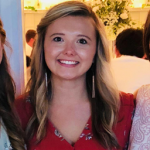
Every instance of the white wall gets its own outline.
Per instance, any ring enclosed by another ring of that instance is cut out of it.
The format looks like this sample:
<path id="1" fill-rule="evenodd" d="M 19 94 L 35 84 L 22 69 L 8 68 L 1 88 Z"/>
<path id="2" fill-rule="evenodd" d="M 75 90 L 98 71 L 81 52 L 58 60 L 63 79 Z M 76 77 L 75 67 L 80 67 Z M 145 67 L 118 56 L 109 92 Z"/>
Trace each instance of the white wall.
<path id="1" fill-rule="evenodd" d="M 15 81 L 16 85 L 16 96 L 20 95 L 24 90 L 25 86 L 24 79 L 24 59 L 23 42 L 23 32 L 24 27 L 22 27 L 22 16 L 23 0 L 0 0 L 0 18 L 1 18 L 3 22 L 4 27 L 5 31 L 6 29 L 7 39 L 11 45 L 13 51 L 10 55 L 10 52 L 7 48 L 7 54 L 9 59 L 10 65 L 12 69 L 12 75 Z"/>
<path id="2" fill-rule="evenodd" d="M 132 20 L 134 20 L 141 24 L 144 24 L 146 20 L 149 9 L 150 11 L 150 6 L 149 8 L 143 8 L 145 9 L 139 8 L 135 8 L 129 9 L 131 17 L 132 17 Z"/>
<path id="3" fill-rule="evenodd" d="M 45 10 L 38 10 L 37 12 L 29 10 L 24 10 L 24 26 L 25 30 L 24 28 L 25 34 L 27 30 L 31 29 L 35 29 L 36 30 L 37 25 L 40 21 L 43 16 L 44 16 L 47 11 Z"/>

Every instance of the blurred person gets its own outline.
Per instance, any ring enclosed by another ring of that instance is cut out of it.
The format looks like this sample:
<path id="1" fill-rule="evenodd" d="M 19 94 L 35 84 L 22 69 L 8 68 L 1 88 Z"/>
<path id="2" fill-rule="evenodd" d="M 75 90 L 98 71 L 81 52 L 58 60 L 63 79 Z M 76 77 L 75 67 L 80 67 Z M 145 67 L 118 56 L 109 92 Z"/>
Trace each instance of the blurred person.
<path id="1" fill-rule="evenodd" d="M 31 57 L 32 51 L 34 44 L 34 43 L 36 39 L 36 31 L 32 29 L 31 29 L 27 31 L 25 35 L 26 43 L 26 66 L 29 67 L 31 62 Z"/>
<path id="2" fill-rule="evenodd" d="M 75 1 L 67 1 L 59 4 L 49 9 L 46 15 L 41 20 L 37 28 L 37 39 L 33 51 L 31 67 L 31 79 L 28 84 L 29 94 L 22 96 L 16 100 L 16 106 L 21 118 L 23 127 L 26 131 L 28 140 L 28 150 L 32 150 L 36 149 L 45 150 L 51 149 L 52 150 L 71 150 L 75 149 L 78 150 L 85 149 L 87 150 L 124 149 L 127 145 L 131 124 L 131 117 L 134 106 L 133 101 L 133 95 L 119 92 L 113 80 L 109 66 L 110 58 L 108 44 L 105 33 L 103 24 L 89 6 L 87 6 L 83 3 Z"/>
<path id="3" fill-rule="evenodd" d="M 146 85 L 144 85 L 141 87 L 139 89 L 135 94 L 136 100 L 136 106 L 135 115 L 134 115 L 132 128 L 130 136 L 130 143 L 129 150 L 149 150 L 150 148 L 150 84 Z M 145 25 L 144 26 L 144 36 L 143 41 L 144 45 L 144 49 L 148 59 L 150 62 L 150 12 L 149 10 Z"/>
<path id="4" fill-rule="evenodd" d="M 26 55 L 30 57 L 32 52 L 32 47 L 33 49 L 34 42 L 36 38 L 36 31 L 32 29 L 31 29 L 27 31 L 25 35 L 27 45 L 26 43 Z"/>
<path id="5" fill-rule="evenodd" d="M 36 31 L 32 29 L 31 29 L 27 31 L 25 36 L 26 40 L 26 64 L 27 68 L 26 72 L 27 76 L 27 82 L 28 82 L 30 78 L 30 74 L 31 68 L 30 67 L 31 63 L 31 59 L 32 51 L 33 50 L 36 38 Z"/>
<path id="6" fill-rule="evenodd" d="M 149 84 L 150 82 L 150 64 L 148 60 L 143 59 L 144 54 L 143 41 L 143 30 L 142 30 L 130 28 L 128 29 L 126 29 L 119 34 L 116 39 L 116 44 L 115 49 L 117 58 L 113 59 L 112 60 L 111 62 L 113 74 L 119 90 L 128 93 L 133 93 L 140 87 L 145 84 Z"/>
<path id="7" fill-rule="evenodd" d="M 15 90 L 15 85 L 13 80 L 9 72 L 9 68 L 10 69 L 8 64 L 6 54 L 4 48 L 5 43 L 6 45 L 6 33 L 4 29 L 3 30 L 3 25 L 1 19 L 0 20 L 0 150 L 25 150 L 24 146 L 25 142 L 24 144 L 23 132 L 20 126 L 19 119 L 17 116 L 17 115 L 14 108 Z"/>
<path id="8" fill-rule="evenodd" d="M 135 56 L 139 58 L 142 58 L 144 56 L 143 41 L 143 31 L 144 30 L 140 29 L 128 28 L 130 29 L 126 29 L 121 32 L 116 38 L 116 44 L 115 49 L 116 57 L 118 58 L 125 55 L 126 56 Z"/>

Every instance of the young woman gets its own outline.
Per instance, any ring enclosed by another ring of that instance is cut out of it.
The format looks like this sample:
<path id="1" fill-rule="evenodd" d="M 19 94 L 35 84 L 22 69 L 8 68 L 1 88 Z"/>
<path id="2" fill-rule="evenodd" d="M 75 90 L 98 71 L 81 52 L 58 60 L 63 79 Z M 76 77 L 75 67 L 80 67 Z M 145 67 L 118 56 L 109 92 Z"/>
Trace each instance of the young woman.
<path id="1" fill-rule="evenodd" d="M 119 99 L 119 93 L 114 84 L 109 66 L 110 57 L 109 56 L 108 43 L 105 34 L 103 25 L 96 16 L 91 8 L 80 2 L 72 1 L 68 1 L 57 5 L 50 9 L 45 16 L 40 22 L 37 28 L 37 40 L 33 52 L 33 56 L 31 66 L 31 78 L 29 86 L 29 96 L 17 100 L 16 105 L 24 128 L 26 128 L 27 136 L 29 140 L 28 147 L 29 150 L 49 150 L 47 149 L 56 150 L 79 150 L 84 149 L 89 150 L 120 149 L 124 149 L 127 142 L 131 124 L 131 117 L 133 109 L 133 95 L 121 93 Z"/>
<path id="2" fill-rule="evenodd" d="M 0 150 L 25 150 L 24 145 L 23 133 L 21 129 L 20 125 L 18 121 L 19 120 L 14 110 L 14 102 L 15 96 L 14 98 L 15 93 L 15 89 L 14 83 L 9 73 L 9 68 L 7 62 L 6 53 L 5 55 L 4 45 L 6 42 L 6 34 L 4 29 L 3 28 L 2 22 L 0 18 Z"/>
<path id="3" fill-rule="evenodd" d="M 150 86 L 149 84 L 141 87 L 138 91 L 136 97 L 136 108 L 134 117 L 133 122 L 130 138 L 130 145 L 129 150 L 149 150 L 150 148 Z M 148 59 L 150 60 L 150 12 L 149 10 L 146 22 L 144 28 L 144 39 L 143 41 L 144 45 L 144 49 Z"/>

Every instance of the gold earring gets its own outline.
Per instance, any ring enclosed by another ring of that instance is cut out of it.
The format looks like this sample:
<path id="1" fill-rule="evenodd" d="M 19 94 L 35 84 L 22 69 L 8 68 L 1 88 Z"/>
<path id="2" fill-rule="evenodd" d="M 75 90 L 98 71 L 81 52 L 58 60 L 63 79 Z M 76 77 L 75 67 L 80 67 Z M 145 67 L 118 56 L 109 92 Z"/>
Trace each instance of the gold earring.
<path id="1" fill-rule="evenodd" d="M 92 98 L 95 98 L 95 77 L 93 73 L 92 80 Z"/>

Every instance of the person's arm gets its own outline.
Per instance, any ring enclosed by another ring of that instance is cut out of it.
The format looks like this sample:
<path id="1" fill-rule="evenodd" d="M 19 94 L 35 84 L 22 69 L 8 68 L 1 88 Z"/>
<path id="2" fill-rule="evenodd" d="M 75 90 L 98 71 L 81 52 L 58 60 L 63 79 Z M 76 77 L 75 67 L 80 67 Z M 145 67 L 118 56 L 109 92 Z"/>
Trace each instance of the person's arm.
<path id="1" fill-rule="evenodd" d="M 136 95 L 136 108 L 133 120 L 133 122 L 130 135 L 129 147 L 128 150 L 138 150 L 138 149 L 142 150 L 146 149 L 150 149 L 150 85 L 144 85 L 146 86 L 142 86 L 138 91 Z"/>

